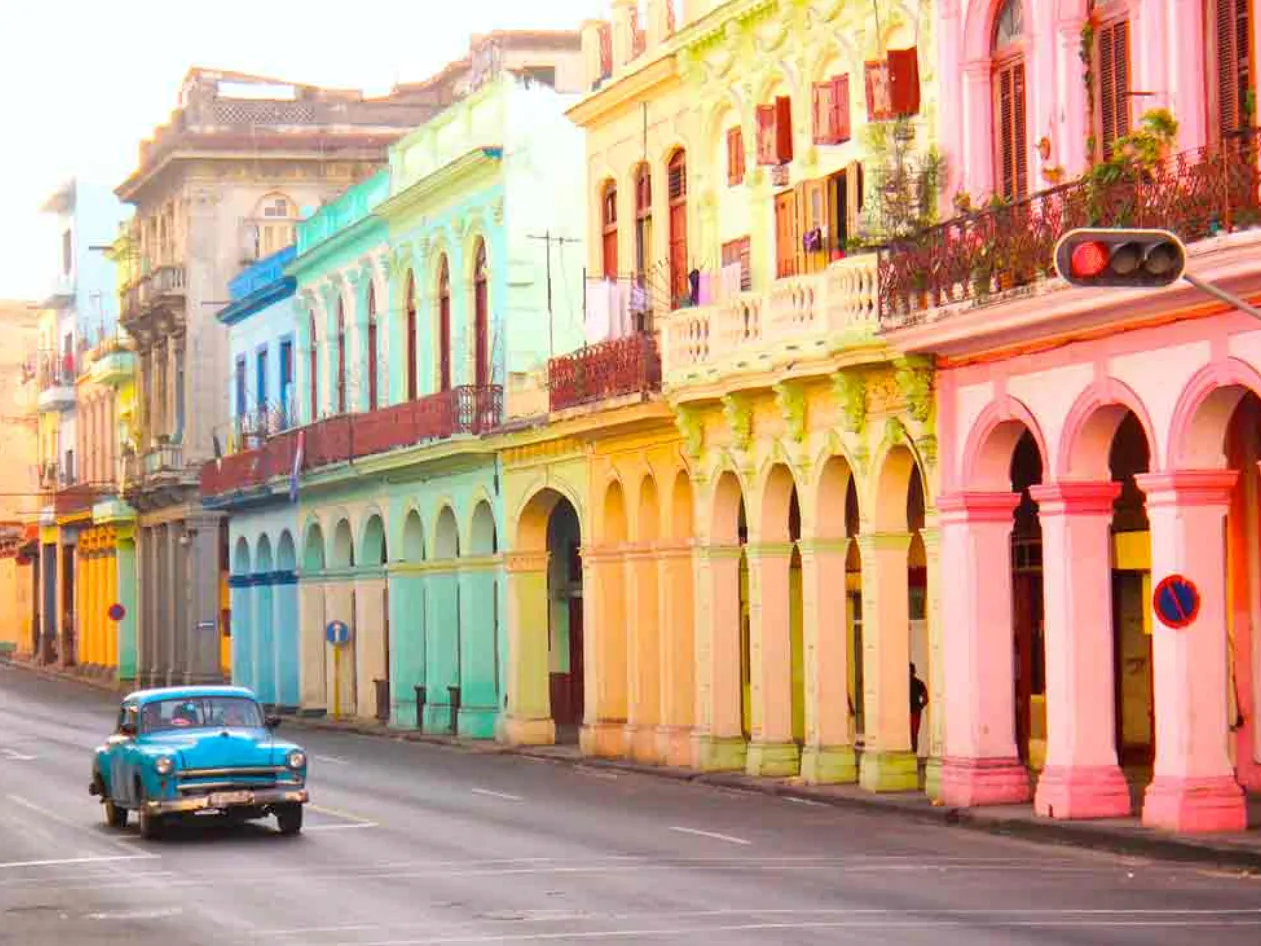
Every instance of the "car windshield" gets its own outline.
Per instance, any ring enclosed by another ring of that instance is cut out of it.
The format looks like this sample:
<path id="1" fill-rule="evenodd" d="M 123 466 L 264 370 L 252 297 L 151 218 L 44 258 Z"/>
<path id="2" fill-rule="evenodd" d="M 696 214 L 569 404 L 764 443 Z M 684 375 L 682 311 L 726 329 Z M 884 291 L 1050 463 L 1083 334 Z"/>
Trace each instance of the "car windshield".
<path id="1" fill-rule="evenodd" d="M 240 697 L 199 697 L 154 701 L 145 704 L 142 710 L 141 728 L 144 733 L 179 729 L 231 727 L 246 728 L 260 728 L 263 724 L 262 713 L 256 701 Z"/>

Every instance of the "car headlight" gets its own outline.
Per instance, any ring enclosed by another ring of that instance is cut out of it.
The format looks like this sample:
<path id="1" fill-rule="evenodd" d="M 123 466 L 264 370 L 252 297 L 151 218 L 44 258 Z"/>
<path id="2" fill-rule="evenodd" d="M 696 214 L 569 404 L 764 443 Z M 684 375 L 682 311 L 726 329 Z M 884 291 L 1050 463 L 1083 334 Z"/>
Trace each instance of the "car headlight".
<path id="1" fill-rule="evenodd" d="M 159 757 L 155 763 L 155 769 L 157 773 L 162 776 L 167 776 L 173 771 L 174 765 L 173 760 L 168 757 Z"/>
<path id="2" fill-rule="evenodd" d="M 293 770 L 300 770 L 306 765 L 307 759 L 305 753 L 299 750 L 293 750 L 288 755 L 286 761 L 287 766 Z"/>

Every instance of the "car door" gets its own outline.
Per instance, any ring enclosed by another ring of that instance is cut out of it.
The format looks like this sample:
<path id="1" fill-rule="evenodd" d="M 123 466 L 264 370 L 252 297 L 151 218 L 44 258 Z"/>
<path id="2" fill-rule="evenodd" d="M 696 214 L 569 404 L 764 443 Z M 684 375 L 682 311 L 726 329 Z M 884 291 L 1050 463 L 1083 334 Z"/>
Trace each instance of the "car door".
<path id="1" fill-rule="evenodd" d="M 116 801 L 129 804 L 135 801 L 132 797 L 132 780 L 130 772 L 129 760 L 134 737 L 122 734 L 123 723 L 129 723 L 134 727 L 139 724 L 138 708 L 136 702 L 125 702 L 121 707 L 116 731 L 110 738 L 110 794 Z"/>

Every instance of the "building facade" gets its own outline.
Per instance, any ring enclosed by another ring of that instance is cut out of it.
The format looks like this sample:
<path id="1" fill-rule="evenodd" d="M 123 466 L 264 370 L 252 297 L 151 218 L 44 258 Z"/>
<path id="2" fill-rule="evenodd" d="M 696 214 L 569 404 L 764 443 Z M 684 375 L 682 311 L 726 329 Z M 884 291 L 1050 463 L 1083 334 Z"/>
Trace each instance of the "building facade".
<path id="1" fill-rule="evenodd" d="M 1008 0 L 942 5 L 938 21 L 942 140 L 959 188 L 994 199 L 880 258 L 880 317 L 885 339 L 908 354 L 936 358 L 940 468 L 941 634 L 945 676 L 944 802 L 956 805 L 1033 801 L 1038 814 L 1056 818 L 1118 817 L 1140 809 L 1144 824 L 1174 830 L 1243 830 L 1245 790 L 1261 787 L 1261 732 L 1256 725 L 1261 590 L 1257 583 L 1259 338 L 1254 321 L 1187 287 L 1145 292 L 1072 290 L 1054 276 L 1052 253 L 1060 234 L 1079 226 L 1155 226 L 1173 230 L 1187 243 L 1189 270 L 1255 302 L 1261 285 L 1255 244 L 1261 238 L 1253 112 L 1258 21 L 1254 3 L 1036 3 Z M 1203 603 L 1193 623 L 1180 631 L 1162 624 L 1152 612 L 1153 585 L 1178 572 L 1196 583 Z"/>
<path id="2" fill-rule="evenodd" d="M 38 372 L 39 308 L 33 303 L 14 300 L 0 301 L 0 322 L 7 342 L 0 354 L 0 391 L 4 392 L 0 408 L 0 452 L 10 460 L 0 471 L 0 537 L 0 599 L 14 603 L 0 624 L 0 647 L 24 655 L 31 655 L 37 646 L 32 628 L 36 620 L 34 575 L 38 573 L 33 557 L 37 552 L 39 487 L 37 398 L 38 394 Z"/>

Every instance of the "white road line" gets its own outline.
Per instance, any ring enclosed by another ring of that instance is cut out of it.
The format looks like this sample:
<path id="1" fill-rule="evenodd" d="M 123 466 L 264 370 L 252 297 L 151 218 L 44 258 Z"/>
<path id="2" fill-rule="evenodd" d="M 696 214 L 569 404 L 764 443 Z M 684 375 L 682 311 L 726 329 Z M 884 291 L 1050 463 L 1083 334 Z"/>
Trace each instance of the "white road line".
<path id="1" fill-rule="evenodd" d="M 515 801 L 519 801 L 523 800 L 521 796 L 479 788 L 471 788 L 471 793 L 489 797 L 493 797 L 506 800 Z"/>
<path id="2" fill-rule="evenodd" d="M 6 862 L 0 862 L 0 869 L 14 869 L 34 867 L 60 866 L 78 864 L 101 863 L 156 859 L 160 856 L 152 853 L 138 855 L 107 855 L 70 858 Z"/>
<path id="3" fill-rule="evenodd" d="M 318 831 L 325 831 L 363 829 L 380 827 L 378 823 L 367 821 L 355 822 L 357 823 L 343 824 L 316 825 L 304 826 L 303 832 Z"/>
<path id="4" fill-rule="evenodd" d="M 719 840 L 733 844 L 744 845 L 750 845 L 752 842 L 748 840 L 724 834 L 678 826 L 671 826 L 669 830 L 677 832 Z"/>
<path id="5" fill-rule="evenodd" d="M 804 806 L 819 807 L 824 807 L 823 803 L 818 801 L 791 796 L 781 796 L 788 802 Z"/>
<path id="6" fill-rule="evenodd" d="M 180 915 L 184 912 L 180 907 L 170 907 L 146 910 L 92 913 L 86 915 L 87 919 L 129 921 L 167 918 Z"/>
<path id="7" fill-rule="evenodd" d="M 320 762 L 337 765 L 347 765 L 351 763 L 347 760 L 333 756 L 315 755 L 314 754 L 313 759 Z"/>
<path id="8" fill-rule="evenodd" d="M 5 748 L 0 751 L 4 754 L 5 758 L 11 761 L 34 761 L 38 758 L 35 756 L 22 754 L 11 749 Z"/>

